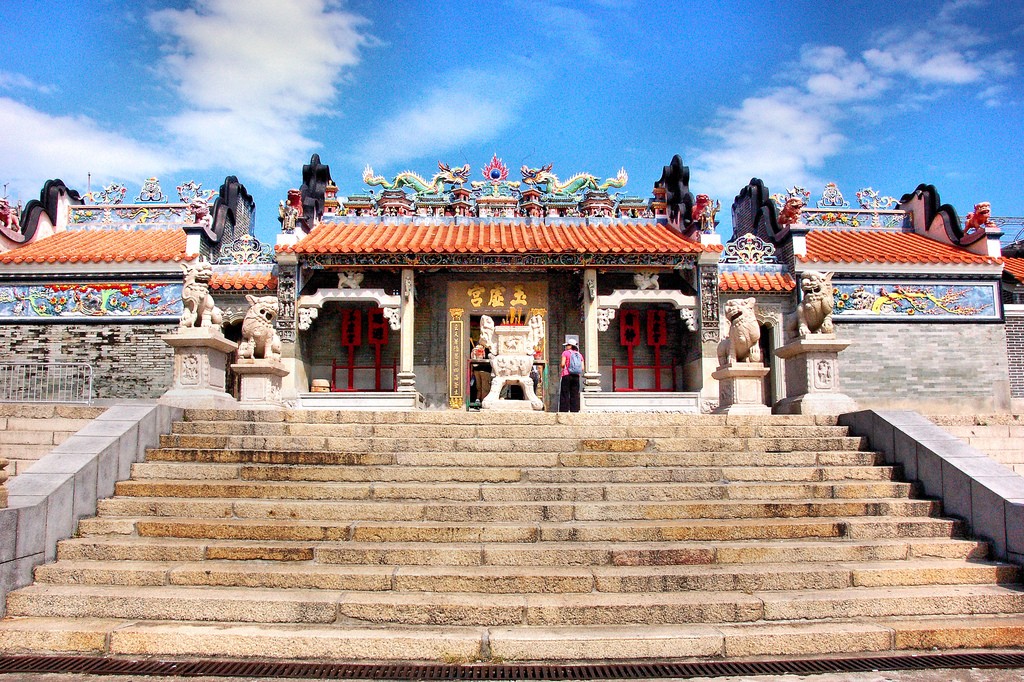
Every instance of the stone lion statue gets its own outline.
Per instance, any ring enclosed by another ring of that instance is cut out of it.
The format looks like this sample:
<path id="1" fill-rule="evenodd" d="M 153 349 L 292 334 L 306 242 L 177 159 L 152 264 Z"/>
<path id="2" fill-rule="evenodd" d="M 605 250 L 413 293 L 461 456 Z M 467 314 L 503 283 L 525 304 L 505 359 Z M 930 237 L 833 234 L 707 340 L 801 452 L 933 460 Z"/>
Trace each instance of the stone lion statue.
<path id="1" fill-rule="evenodd" d="M 801 275 L 801 289 L 803 296 L 789 325 L 790 329 L 796 329 L 801 338 L 814 334 L 834 334 L 834 328 L 832 318 L 834 303 L 832 280 L 833 272 L 825 273 L 814 271 L 807 271 Z"/>
<path id="2" fill-rule="evenodd" d="M 762 362 L 761 351 L 759 344 L 760 338 L 760 327 L 756 318 L 756 299 L 752 297 L 744 299 L 732 299 L 725 302 L 724 313 L 730 324 L 727 336 L 720 341 L 718 348 L 718 355 L 720 366 L 725 366 L 738 362 L 751 362 L 758 363 Z"/>
<path id="3" fill-rule="evenodd" d="M 995 223 L 991 219 L 991 207 L 989 202 L 982 202 L 974 205 L 974 211 L 967 215 L 965 221 L 965 233 L 971 233 L 979 229 L 983 230 L 988 227 L 995 227 Z"/>
<path id="4" fill-rule="evenodd" d="M 777 217 L 777 222 L 780 226 L 791 225 L 797 222 L 801 212 L 805 206 L 804 200 L 798 197 L 791 197 L 787 198 L 783 207 Z"/>
<path id="5" fill-rule="evenodd" d="M 212 296 L 209 291 L 209 284 L 213 273 L 211 264 L 204 262 L 182 264 L 184 275 L 184 282 L 182 294 L 183 309 L 179 324 L 183 328 L 220 326 L 223 322 L 223 316 L 221 311 L 215 304 Z"/>
<path id="6" fill-rule="evenodd" d="M 278 298 L 274 296 L 257 297 L 247 293 L 246 298 L 250 306 L 243 320 L 241 329 L 242 337 L 237 353 L 239 361 L 260 359 L 279 360 L 281 356 L 281 340 L 275 329 L 274 324 L 278 316 L 279 304 Z"/>
<path id="7" fill-rule="evenodd" d="M 210 206 L 207 200 L 202 197 L 196 196 L 191 199 L 187 206 L 187 219 L 196 225 L 200 226 L 206 230 L 210 230 L 212 226 L 212 217 L 210 213 Z"/>
<path id="8" fill-rule="evenodd" d="M 20 233 L 20 222 L 21 205 L 20 201 L 16 207 L 12 206 L 7 198 L 0 198 L 0 226 L 12 232 L 16 233 Z"/>

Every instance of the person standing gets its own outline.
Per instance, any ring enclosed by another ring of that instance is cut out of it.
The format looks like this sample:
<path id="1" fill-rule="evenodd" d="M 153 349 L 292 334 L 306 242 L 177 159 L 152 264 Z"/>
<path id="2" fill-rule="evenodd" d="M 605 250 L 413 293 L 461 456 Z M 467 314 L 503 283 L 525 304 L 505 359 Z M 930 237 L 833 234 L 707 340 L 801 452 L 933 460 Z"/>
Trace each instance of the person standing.
<path id="1" fill-rule="evenodd" d="M 580 412 L 580 383 L 584 368 L 584 359 L 577 346 L 571 342 L 566 342 L 563 346 L 560 363 L 560 381 L 559 412 Z"/>

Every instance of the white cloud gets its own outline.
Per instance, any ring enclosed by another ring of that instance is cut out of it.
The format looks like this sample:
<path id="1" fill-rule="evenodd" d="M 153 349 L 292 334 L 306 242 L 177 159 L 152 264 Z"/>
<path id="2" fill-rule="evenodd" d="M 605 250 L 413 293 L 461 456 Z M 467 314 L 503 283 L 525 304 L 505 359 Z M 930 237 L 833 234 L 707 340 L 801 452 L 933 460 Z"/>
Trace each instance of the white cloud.
<path id="1" fill-rule="evenodd" d="M 84 191 L 87 174 L 91 172 L 94 186 L 117 180 L 133 180 L 176 170 L 184 165 L 164 149 L 151 147 L 103 128 L 95 122 L 85 117 L 51 116 L 8 98 L 0 98 L 0 130 L 4 130 L 6 143 L 0 146 L 0 168 L 10 174 L 0 179 L 9 184 L 8 191 L 11 196 L 27 200 L 36 198 L 45 180 L 60 177 L 72 187 Z"/>
<path id="2" fill-rule="evenodd" d="M 960 11 L 981 6 L 980 0 L 955 0 L 944 5 L 926 31 L 887 31 L 873 36 L 874 47 L 853 58 L 840 46 L 804 45 L 799 60 L 789 68 L 779 86 L 743 101 L 738 107 L 721 110 L 712 125 L 703 131 L 712 143 L 692 151 L 693 186 L 699 191 L 726 196 L 734 195 L 754 175 L 763 179 L 770 188 L 778 190 L 794 185 L 815 186 L 823 182 L 815 174 L 829 158 L 843 151 L 848 136 L 843 133 L 850 121 L 883 118 L 887 111 L 899 110 L 932 100 L 949 87 L 979 86 L 976 96 L 988 106 L 997 106 L 1006 89 L 998 80 L 1013 74 L 1016 67 L 1009 52 L 984 51 L 988 39 L 972 27 L 953 22 Z"/>
<path id="3" fill-rule="evenodd" d="M 721 111 L 716 125 L 704 131 L 714 141 L 708 150 L 697 154 L 693 161 L 693 186 L 702 192 L 722 197 L 732 196 L 751 179 L 752 172 L 770 187 L 797 185 L 812 186 L 821 183 L 812 170 L 821 167 L 826 159 L 839 151 L 844 140 L 826 114 L 809 110 L 804 99 L 794 91 L 788 90 L 763 97 L 745 99 L 738 109 Z"/>
<path id="4" fill-rule="evenodd" d="M 511 73 L 498 73 L 470 70 L 455 74 L 449 83 L 429 91 L 403 111 L 383 123 L 355 148 L 355 161 L 382 167 L 432 154 L 443 154 L 457 148 L 460 144 L 485 141 L 511 126 L 527 90 L 527 84 L 521 77 Z"/>
<path id="5" fill-rule="evenodd" d="M 346 68 L 359 63 L 360 49 L 373 41 L 361 31 L 367 21 L 358 16 L 338 10 L 330 0 L 248 0 L 242 8 L 235 0 L 197 0 L 194 9 L 157 11 L 150 16 L 151 27 L 172 39 L 161 65 L 161 72 L 174 83 L 186 109 L 165 122 L 166 128 L 196 156 L 209 155 L 219 165 L 234 168 L 240 175 L 255 176 L 265 183 L 283 182 L 289 176 L 290 162 L 314 149 L 316 142 L 296 132 L 312 117 L 323 113 L 335 99 Z"/>
<path id="6" fill-rule="evenodd" d="M 974 84 L 990 79 L 1012 75 L 1016 69 L 1011 52 L 1005 50 L 995 51 L 986 49 L 989 39 L 973 26 L 958 20 L 958 16 L 964 9 L 977 9 L 987 4 L 979 0 L 951 0 L 942 6 L 934 19 L 918 30 L 890 30 L 879 33 L 874 40 L 877 46 L 867 50 L 862 55 L 866 64 L 884 73 L 902 76 L 925 86 Z"/>
<path id="7" fill-rule="evenodd" d="M 23 74 L 0 70 L 0 91 L 4 90 L 9 91 L 30 90 L 46 94 L 53 94 L 54 88 L 50 86 L 38 84 Z"/>

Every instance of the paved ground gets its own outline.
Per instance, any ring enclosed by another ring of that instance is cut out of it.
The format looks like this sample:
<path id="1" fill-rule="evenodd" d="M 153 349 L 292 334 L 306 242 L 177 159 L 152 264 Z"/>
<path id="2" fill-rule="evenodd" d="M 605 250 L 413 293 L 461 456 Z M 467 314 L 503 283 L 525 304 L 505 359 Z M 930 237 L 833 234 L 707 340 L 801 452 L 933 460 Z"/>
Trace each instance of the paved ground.
<path id="1" fill-rule="evenodd" d="M 952 670 L 945 669 L 926 671 L 900 671 L 851 674 L 847 673 L 804 676 L 792 675 L 744 677 L 689 678 L 689 682 L 1017 682 L 1024 681 L 1024 669 L 1002 670 L 982 670 L 974 669 Z M 241 682 L 289 682 L 289 678 L 162 677 L 73 675 L 55 674 L 29 675 L 0 674 L 0 682 L 19 682 L 23 681 L 40 682 Z"/>

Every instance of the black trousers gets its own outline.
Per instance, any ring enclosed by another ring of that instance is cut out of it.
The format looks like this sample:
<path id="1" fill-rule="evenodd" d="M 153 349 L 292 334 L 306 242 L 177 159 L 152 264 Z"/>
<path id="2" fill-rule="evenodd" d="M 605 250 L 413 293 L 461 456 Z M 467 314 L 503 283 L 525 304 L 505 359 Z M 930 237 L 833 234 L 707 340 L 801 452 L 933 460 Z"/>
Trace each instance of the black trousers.
<path id="1" fill-rule="evenodd" d="M 561 377 L 560 385 L 559 408 L 559 412 L 580 412 L 580 375 L 569 374 Z"/>

